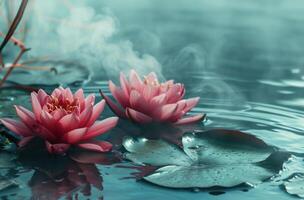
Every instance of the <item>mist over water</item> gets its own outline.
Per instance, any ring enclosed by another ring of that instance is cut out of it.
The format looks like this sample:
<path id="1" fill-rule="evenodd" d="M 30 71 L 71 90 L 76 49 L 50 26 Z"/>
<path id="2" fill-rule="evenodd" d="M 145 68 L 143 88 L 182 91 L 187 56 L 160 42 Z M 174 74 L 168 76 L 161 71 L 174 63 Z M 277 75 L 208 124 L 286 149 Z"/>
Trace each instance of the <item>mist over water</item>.
<path id="1" fill-rule="evenodd" d="M 127 72 L 133 68 L 144 74 L 154 71 L 161 75 L 161 68 L 159 63 L 153 56 L 134 50 L 133 45 L 127 38 L 117 37 L 119 30 L 119 21 L 108 7 L 102 7 L 97 4 L 92 4 L 82 1 L 75 1 L 71 2 L 65 1 L 42 1 L 32 0 L 27 11 L 27 17 L 22 21 L 28 26 L 28 30 L 26 34 L 25 43 L 29 45 L 33 50 L 27 56 L 31 58 L 40 57 L 48 57 L 52 59 L 63 60 L 69 60 L 80 63 L 86 67 L 90 68 L 95 73 L 106 74 L 111 77 L 121 71 Z"/>
<path id="2" fill-rule="evenodd" d="M 201 78 L 193 79 L 190 91 L 200 93 L 208 90 L 208 96 L 235 102 L 242 102 L 253 97 L 259 99 L 265 89 L 269 90 L 266 85 L 277 83 L 283 87 L 287 87 L 291 84 L 300 84 L 286 77 L 287 81 L 281 83 L 277 80 L 289 73 L 291 78 L 302 78 L 293 72 L 302 70 L 304 61 L 302 57 L 303 50 L 300 41 L 304 39 L 302 35 L 301 24 L 304 19 L 301 15 L 304 5 L 300 1 L 290 2 L 285 0 L 277 1 L 272 0 L 264 1 L 233 0 L 201 1 L 195 0 L 189 1 L 140 1 L 136 0 L 118 1 L 84 1 L 78 0 L 72 1 L 44 1 L 32 0 L 24 20 L 28 27 L 25 42 L 33 49 L 28 53 L 28 57 L 48 57 L 60 60 L 69 60 L 77 62 L 91 69 L 95 76 L 100 78 L 107 76 L 114 78 L 119 71 L 127 72 L 133 68 L 144 74 L 154 70 L 163 78 L 168 79 L 174 77 L 177 81 L 181 81 L 187 73 L 196 74 Z M 262 81 L 266 86 L 262 84 L 254 94 L 244 94 L 242 86 L 230 83 L 236 77 L 245 81 Z M 284 88 L 280 88 L 280 95 L 284 92 Z"/>
<path id="3" fill-rule="evenodd" d="M 230 101 L 234 104 L 245 100 L 281 104 L 278 99 L 289 99 L 304 94 L 294 87 L 292 94 L 286 94 L 289 87 L 293 87 L 297 84 L 302 84 L 303 56 L 302 40 L 304 41 L 302 25 L 304 18 L 301 14 L 304 8 L 304 4 L 300 1 L 276 1 L 272 0 L 264 1 L 219 0 L 215 1 L 140 1 L 132 0 L 121 2 L 115 1 L 105 1 L 101 4 L 108 6 L 120 21 L 122 35 L 131 40 L 136 50 L 149 51 L 161 64 L 163 73 L 166 78 L 173 77 L 178 80 L 182 80 L 186 76 L 191 77 L 191 91 L 216 99 L 222 99 Z M 156 47 L 150 45 L 150 41 L 157 43 Z M 268 84 L 277 83 L 275 89 Z M 143 39 L 143 32 L 150 33 Z M 192 77 L 194 73 L 198 78 Z M 265 98 L 265 93 L 269 94 Z M 158 42 L 154 41 L 156 37 Z"/>

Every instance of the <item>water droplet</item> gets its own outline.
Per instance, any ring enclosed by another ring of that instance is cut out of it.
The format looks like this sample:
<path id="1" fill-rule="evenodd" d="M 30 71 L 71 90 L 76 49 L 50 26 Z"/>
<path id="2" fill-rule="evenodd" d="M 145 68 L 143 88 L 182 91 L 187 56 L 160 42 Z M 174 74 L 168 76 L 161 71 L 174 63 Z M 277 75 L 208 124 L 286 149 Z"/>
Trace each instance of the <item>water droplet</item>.
<path id="1" fill-rule="evenodd" d="M 193 188 L 193 192 L 200 192 L 200 189 L 198 188 Z"/>
<path id="2" fill-rule="evenodd" d="M 59 182 L 57 183 L 62 182 L 63 182 L 64 178 L 60 178 L 62 179 L 55 179 L 55 182 Z"/>

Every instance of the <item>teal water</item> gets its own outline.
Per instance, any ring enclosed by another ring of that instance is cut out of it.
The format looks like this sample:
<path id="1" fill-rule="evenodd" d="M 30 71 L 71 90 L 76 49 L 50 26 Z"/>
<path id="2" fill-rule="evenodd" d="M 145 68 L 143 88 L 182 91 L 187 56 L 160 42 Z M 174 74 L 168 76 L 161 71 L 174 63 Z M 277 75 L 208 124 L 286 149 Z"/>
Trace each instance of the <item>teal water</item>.
<path id="1" fill-rule="evenodd" d="M 303 55 L 304 29 L 302 29 L 304 5 L 301 1 L 275 0 L 256 0 L 252 1 L 234 0 L 201 1 L 197 0 L 164 1 L 126 0 L 122 2 L 118 0 L 87 1 L 87 3 L 79 1 L 72 6 L 82 7 L 77 12 L 85 25 L 97 20 L 89 14 L 87 8 L 92 6 L 95 13 L 103 14 L 97 18 L 103 23 L 91 23 L 106 27 L 92 34 L 83 27 L 78 30 L 77 21 L 79 17 L 65 14 L 66 8 L 58 9 L 59 2 L 54 3 L 49 0 L 44 6 L 49 6 L 50 10 L 43 10 L 37 14 L 48 17 L 32 22 L 26 42 L 33 48 L 26 59 L 46 55 L 52 58 L 76 61 L 91 70 L 91 79 L 83 85 L 86 93 L 97 93 L 99 88 L 109 94 L 106 81 L 110 78 L 118 82 L 117 72 L 121 70 L 128 71 L 131 67 L 143 72 L 154 70 L 164 78 L 183 82 L 187 89 L 186 97 L 201 96 L 200 104 L 190 113 L 207 113 L 208 120 L 188 130 L 207 130 L 217 128 L 239 130 L 256 136 L 270 145 L 292 153 L 292 157 L 284 166 L 284 170 L 277 179 L 260 184 L 248 190 L 241 188 L 225 189 L 221 188 L 186 190 L 177 190 L 164 188 L 130 178 L 138 171 L 134 165 L 128 161 L 103 161 L 98 164 L 88 166 L 95 177 L 95 185 L 102 184 L 103 189 L 96 189 L 93 183 L 83 178 L 83 169 L 74 161 L 65 161 L 62 167 L 60 161 L 39 161 L 40 157 L 34 162 L 27 163 L 19 159 L 12 166 L 0 167 L 0 175 L 16 181 L 19 186 L 0 191 L 1 199 L 64 199 L 71 195 L 80 199 L 165 199 L 273 199 L 294 199 L 298 198 L 287 193 L 282 185 L 285 179 L 297 173 L 304 173 L 304 110 L 304 62 Z M 12 104 L 22 104 L 29 107 L 28 93 L 11 90 L 0 90 L 0 116 L 15 116 Z M 66 28 L 62 24 L 58 25 L 55 19 L 69 19 L 77 25 Z M 111 140 L 121 133 L 121 126 L 109 132 L 106 138 Z M 102 117 L 113 116 L 108 109 Z M 80 86 L 70 85 L 74 91 Z M 46 90 L 51 90 L 52 86 L 46 86 Z M 123 149 L 118 143 L 117 150 Z M 40 166 L 44 162 L 46 166 Z M 94 50 L 87 50 L 96 47 Z"/>

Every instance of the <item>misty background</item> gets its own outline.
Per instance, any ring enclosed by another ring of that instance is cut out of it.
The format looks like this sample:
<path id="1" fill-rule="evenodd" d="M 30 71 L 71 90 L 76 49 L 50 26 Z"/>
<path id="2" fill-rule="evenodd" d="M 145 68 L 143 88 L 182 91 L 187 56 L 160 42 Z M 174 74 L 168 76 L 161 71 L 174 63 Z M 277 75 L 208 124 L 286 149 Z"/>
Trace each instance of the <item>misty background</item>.
<path id="1" fill-rule="evenodd" d="M 135 69 L 143 75 L 153 70 L 163 79 L 173 78 L 186 84 L 190 93 L 207 99 L 215 99 L 233 104 L 243 103 L 247 101 L 255 101 L 302 108 L 304 80 L 303 71 L 303 41 L 304 2 L 297 0 L 217 0 L 213 1 L 205 0 L 169 0 L 165 1 L 155 0 L 102 0 L 98 1 L 94 0 L 30 0 L 23 22 L 16 37 L 23 38 L 27 46 L 32 49 L 27 54 L 27 59 L 48 57 L 58 60 L 69 60 L 79 63 L 92 71 L 92 83 L 99 80 L 116 79 L 120 71 L 127 72 L 131 69 Z M 2 0 L 2 15 L 8 15 L 16 11 L 20 1 L 16 0 Z M 7 27 L 3 19 L 0 24 L 3 32 Z"/>

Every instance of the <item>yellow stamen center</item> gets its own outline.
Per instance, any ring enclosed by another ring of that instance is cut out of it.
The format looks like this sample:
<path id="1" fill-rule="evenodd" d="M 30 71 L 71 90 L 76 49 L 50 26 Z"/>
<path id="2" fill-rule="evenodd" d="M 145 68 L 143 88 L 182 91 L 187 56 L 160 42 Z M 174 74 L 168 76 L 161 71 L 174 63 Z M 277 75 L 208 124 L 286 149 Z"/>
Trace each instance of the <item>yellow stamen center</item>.
<path id="1" fill-rule="evenodd" d="M 73 99 L 75 100 L 71 101 L 67 98 L 59 98 L 52 96 L 51 95 L 46 105 L 48 109 L 49 112 L 52 112 L 59 109 L 65 110 L 67 113 L 71 113 L 79 106 L 79 102 L 78 99 Z"/>

